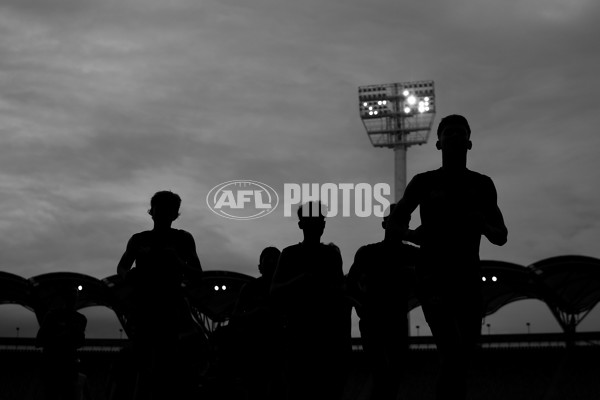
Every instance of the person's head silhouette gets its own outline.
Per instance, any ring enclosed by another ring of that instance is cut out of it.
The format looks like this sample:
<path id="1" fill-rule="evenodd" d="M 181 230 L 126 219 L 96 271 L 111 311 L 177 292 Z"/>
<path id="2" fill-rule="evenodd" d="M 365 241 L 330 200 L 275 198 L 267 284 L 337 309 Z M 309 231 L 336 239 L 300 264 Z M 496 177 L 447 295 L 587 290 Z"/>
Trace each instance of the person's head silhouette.
<path id="1" fill-rule="evenodd" d="M 259 264 L 258 268 L 261 275 L 268 278 L 272 277 L 275 272 L 280 254 L 281 254 L 280 250 L 275 247 L 266 247 L 261 253 L 259 259 Z"/>
<path id="2" fill-rule="evenodd" d="M 181 198 L 176 194 L 170 191 L 159 191 L 154 194 L 151 199 L 151 207 L 148 211 L 152 218 L 155 224 L 155 227 L 170 227 L 173 221 L 179 217 L 179 210 L 181 203 Z"/>
<path id="3" fill-rule="evenodd" d="M 390 216 L 396 206 L 396 203 L 391 203 L 387 210 L 384 212 L 384 216 L 382 221 L 381 224 L 382 228 L 385 230 L 385 235 L 384 240 L 387 242 L 392 242 L 394 238 L 394 236 L 390 230 L 386 229 L 387 228 Z M 404 237 L 404 235 L 401 236 Z"/>
<path id="4" fill-rule="evenodd" d="M 319 243 L 320 239 L 323 234 L 326 222 L 325 221 L 326 210 L 324 205 L 320 202 L 307 202 L 299 207 L 297 213 L 299 219 L 298 226 L 303 231 L 304 237 L 304 241 L 310 243 Z"/>
<path id="5" fill-rule="evenodd" d="M 442 151 L 444 165 L 453 164 L 461 164 L 466 161 L 466 152 L 472 148 L 472 143 L 470 139 L 471 131 L 467 120 L 464 116 L 454 114 L 444 117 L 439 124 L 437 131 L 437 135 L 438 139 L 436 143 L 436 148 Z"/>

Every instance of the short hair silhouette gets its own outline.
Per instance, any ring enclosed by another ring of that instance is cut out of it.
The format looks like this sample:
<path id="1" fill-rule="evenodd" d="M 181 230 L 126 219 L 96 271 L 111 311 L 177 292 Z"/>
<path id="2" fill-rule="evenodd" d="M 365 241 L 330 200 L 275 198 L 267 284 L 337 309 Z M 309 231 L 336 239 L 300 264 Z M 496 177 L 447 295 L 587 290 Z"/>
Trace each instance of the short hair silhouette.
<path id="1" fill-rule="evenodd" d="M 259 257 L 259 262 L 263 263 L 261 262 L 268 260 L 274 259 L 278 259 L 281 253 L 281 252 L 278 248 L 271 246 L 270 246 L 263 249 Z"/>
<path id="2" fill-rule="evenodd" d="M 297 213 L 299 220 L 303 220 L 305 218 L 320 218 L 324 219 L 327 213 L 327 206 L 320 201 L 316 202 L 310 201 L 299 206 Z M 316 211 L 318 206 L 318 216 Z M 302 211 L 307 210 L 308 212 Z"/>
<path id="3" fill-rule="evenodd" d="M 179 215 L 179 211 L 181 203 L 181 199 L 179 195 L 170 191 L 157 191 L 152 197 L 150 203 L 151 209 L 147 211 L 150 215 L 153 209 L 159 208 L 167 211 L 175 220 Z"/>
<path id="4" fill-rule="evenodd" d="M 464 116 L 455 114 L 454 114 L 443 117 L 438 126 L 437 132 L 437 136 L 439 140 L 441 134 L 445 128 L 449 125 L 460 125 L 466 128 L 468 137 L 471 135 L 471 130 L 467 120 Z"/>

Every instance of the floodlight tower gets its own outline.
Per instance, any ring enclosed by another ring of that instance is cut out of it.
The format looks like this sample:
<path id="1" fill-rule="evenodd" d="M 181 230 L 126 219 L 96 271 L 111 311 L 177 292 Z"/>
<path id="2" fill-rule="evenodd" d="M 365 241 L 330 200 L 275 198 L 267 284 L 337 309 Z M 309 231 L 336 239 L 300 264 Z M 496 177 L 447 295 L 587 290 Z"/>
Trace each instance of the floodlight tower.
<path id="1" fill-rule="evenodd" d="M 396 202 L 402 198 L 406 185 L 406 150 L 413 145 L 421 145 L 427 142 L 435 114 L 435 104 L 434 81 L 421 81 L 363 86 L 358 88 L 360 116 L 373 146 L 378 147 L 385 147 L 394 149 L 395 159 L 395 178 L 394 193 Z"/>

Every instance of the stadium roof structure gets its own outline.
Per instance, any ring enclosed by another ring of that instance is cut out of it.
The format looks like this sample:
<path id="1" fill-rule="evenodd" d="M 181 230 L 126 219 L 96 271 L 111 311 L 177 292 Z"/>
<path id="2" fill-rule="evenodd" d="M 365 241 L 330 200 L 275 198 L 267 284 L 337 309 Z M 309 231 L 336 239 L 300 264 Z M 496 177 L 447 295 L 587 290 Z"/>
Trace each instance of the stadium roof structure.
<path id="1" fill-rule="evenodd" d="M 486 315 L 491 315 L 506 305 L 524 299 L 537 299 L 546 303 L 566 334 L 574 333 L 577 326 L 600 301 L 600 259 L 585 256 L 568 255 L 544 259 L 528 266 L 493 260 L 482 260 L 481 267 L 483 294 Z M 35 312 L 39 323 L 47 310 L 64 295 L 66 289 L 82 286 L 79 296 L 78 309 L 93 306 L 106 306 L 114 311 L 126 332 L 130 335 L 128 318 L 131 308 L 131 295 L 133 287 L 119 276 L 113 275 L 101 280 L 84 274 L 68 272 L 60 272 L 45 274 L 26 279 L 14 274 L 0 271 L 0 304 L 18 304 Z M 203 271 L 201 283 L 187 282 L 184 287 L 192 318 L 208 334 L 227 322 L 231 316 L 242 286 L 256 278 L 247 275 L 230 271 L 213 271 Z M 409 310 L 418 307 L 419 303 L 413 283 L 410 289 Z"/>
<path id="2" fill-rule="evenodd" d="M 544 301 L 544 296 L 541 290 L 535 274 L 529 269 L 520 265 L 507 262 L 488 260 L 481 260 L 481 268 L 483 291 L 482 289 L 484 307 L 486 316 L 493 314 L 506 305 L 520 300 L 529 299 L 538 299 Z"/>
<path id="3" fill-rule="evenodd" d="M 576 327 L 600 301 L 600 260 L 592 257 L 573 255 L 565 255 L 545 259 L 532 264 L 528 267 L 536 274 L 545 295 L 544 299 L 557 319 L 564 331 L 575 331 Z"/>
<path id="4" fill-rule="evenodd" d="M 108 287 L 101 281 L 96 278 L 84 274 L 69 272 L 56 272 L 36 276 L 29 279 L 31 287 L 31 296 L 30 300 L 39 323 L 42 320 L 46 312 L 55 305 L 57 301 L 61 301 L 67 291 L 72 290 L 73 291 L 80 287 L 78 298 L 78 308 L 83 308 L 93 306 L 106 306 L 112 309 L 114 302 L 110 301 Z"/>
<path id="5" fill-rule="evenodd" d="M 28 280 L 17 275 L 2 271 L 0 271 L 0 304 L 18 304 L 34 312 L 34 308 L 31 302 L 30 283 Z"/>

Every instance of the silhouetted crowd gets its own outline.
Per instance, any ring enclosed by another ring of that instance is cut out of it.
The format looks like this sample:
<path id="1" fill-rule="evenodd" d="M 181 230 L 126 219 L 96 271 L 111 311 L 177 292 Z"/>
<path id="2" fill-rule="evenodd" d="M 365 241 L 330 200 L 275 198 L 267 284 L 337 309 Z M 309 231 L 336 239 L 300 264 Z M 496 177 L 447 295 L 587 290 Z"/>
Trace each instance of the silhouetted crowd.
<path id="1" fill-rule="evenodd" d="M 351 342 L 351 310 L 356 309 L 363 346 L 373 378 L 371 400 L 396 400 L 403 381 L 408 340 L 407 307 L 409 288 L 414 286 L 438 348 L 441 364 L 436 390 L 437 399 L 465 399 L 467 391 L 467 369 L 478 341 L 483 313 L 479 264 L 479 248 L 482 235 L 498 246 L 507 242 L 507 230 L 497 203 L 496 189 L 490 177 L 466 169 L 467 153 L 472 147 L 470 126 L 463 116 L 451 115 L 439 122 L 436 147 L 442 152 L 442 168 L 416 175 L 407 186 L 403 198 L 392 206 L 382 222 L 384 240 L 363 246 L 357 251 L 348 275 L 344 275 L 340 250 L 335 244 L 320 242 L 326 225 L 326 208 L 319 202 L 304 203 L 296 212 L 303 240 L 280 251 L 274 247 L 266 247 L 260 255 L 258 268 L 261 276 L 243 286 L 228 324 L 213 334 L 213 346 L 222 350 L 220 362 L 231 365 L 222 369 L 239 377 L 246 399 L 333 400 L 342 398 L 347 379 Z M 203 398 L 198 388 L 202 373 L 193 353 L 210 358 L 202 334 L 195 330 L 182 286 L 183 281 L 198 282 L 202 280 L 202 269 L 192 234 L 171 226 L 179 215 L 181 197 L 169 191 L 160 191 L 151 198 L 149 213 L 154 223 L 153 229 L 132 235 L 116 270 L 130 289 L 127 299 L 129 332 L 132 345 L 123 352 L 117 382 L 110 395 L 114 399 L 182 399 Z M 38 335 L 38 345 L 43 347 L 44 391 L 47 399 L 86 399 L 85 385 L 77 371 L 77 350 L 83 343 L 86 319 L 75 311 L 76 292 L 70 291 L 67 302 L 47 313 Z M 408 229 L 411 215 L 418 206 L 421 214 L 421 226 L 415 230 Z"/>

